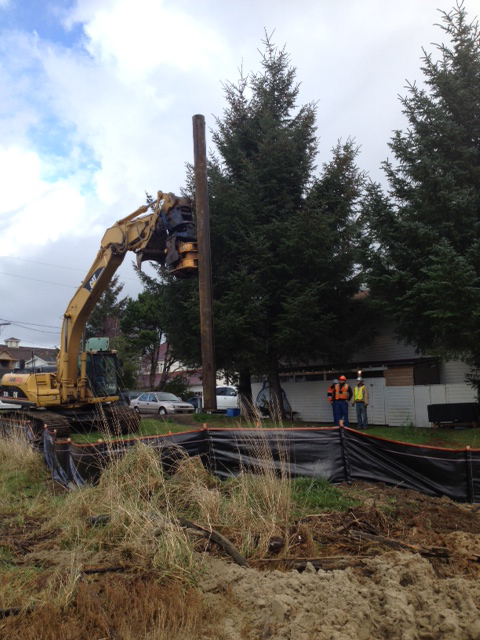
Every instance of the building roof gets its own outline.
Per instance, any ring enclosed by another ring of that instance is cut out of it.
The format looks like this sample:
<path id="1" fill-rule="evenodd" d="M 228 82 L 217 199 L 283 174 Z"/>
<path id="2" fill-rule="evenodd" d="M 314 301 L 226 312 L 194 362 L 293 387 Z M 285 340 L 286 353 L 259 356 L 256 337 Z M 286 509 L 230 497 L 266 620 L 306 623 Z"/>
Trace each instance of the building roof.
<path id="1" fill-rule="evenodd" d="M 25 360 L 29 360 L 33 357 L 37 356 L 46 362 L 55 362 L 58 351 L 57 349 L 53 349 L 41 347 L 8 347 L 5 345 L 0 345 L 0 360 L 7 360 L 15 361 Z"/>

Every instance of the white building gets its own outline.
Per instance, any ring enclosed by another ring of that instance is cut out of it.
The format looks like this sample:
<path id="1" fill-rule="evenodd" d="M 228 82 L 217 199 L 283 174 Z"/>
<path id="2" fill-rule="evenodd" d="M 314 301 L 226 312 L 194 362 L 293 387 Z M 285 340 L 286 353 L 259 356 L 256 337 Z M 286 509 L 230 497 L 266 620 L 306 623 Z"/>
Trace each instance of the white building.
<path id="1" fill-rule="evenodd" d="M 355 355 L 347 370 L 338 371 L 321 365 L 302 368 L 295 367 L 281 375 L 281 383 L 292 409 L 296 414 L 296 419 L 309 422 L 332 423 L 332 409 L 327 400 L 327 389 L 333 379 L 343 374 L 347 376 L 348 382 L 352 388 L 356 383 L 356 378 L 360 370 L 369 392 L 369 404 L 367 410 L 369 424 L 399 426 L 411 424 L 420 427 L 430 427 L 427 408 L 430 404 L 476 403 L 475 390 L 465 381 L 470 368 L 460 361 L 442 362 L 438 358 L 421 356 L 410 346 L 395 339 L 393 327 L 386 327 L 370 344 Z M 349 406 L 349 421 L 356 423 L 356 409 Z M 254 399 L 262 387 L 262 383 L 253 383 L 253 393 Z"/>

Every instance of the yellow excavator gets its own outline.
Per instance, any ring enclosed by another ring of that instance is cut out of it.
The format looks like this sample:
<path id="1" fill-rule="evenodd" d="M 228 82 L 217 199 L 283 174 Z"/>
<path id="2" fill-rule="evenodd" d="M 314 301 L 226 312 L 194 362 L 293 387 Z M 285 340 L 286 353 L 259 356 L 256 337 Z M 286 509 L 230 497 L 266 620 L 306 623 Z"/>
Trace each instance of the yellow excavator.
<path id="1" fill-rule="evenodd" d="M 0 412 L 0 433 L 3 426 L 7 431 L 16 426 L 30 427 L 35 439 L 41 439 L 44 429 L 66 438 L 72 431 L 107 430 L 115 435 L 138 432 L 140 422 L 136 412 L 119 402 L 119 386 L 117 372 L 117 357 L 114 351 L 89 348 L 84 341 L 84 331 L 90 314 L 101 295 L 105 291 L 128 251 L 135 252 L 138 268 L 146 260 L 159 263 L 169 272 L 180 278 L 188 277 L 195 274 L 198 268 L 196 233 L 191 204 L 189 199 L 158 191 L 156 202 L 142 206 L 116 223 L 106 231 L 97 255 L 88 273 L 69 304 L 63 318 L 60 347 L 54 372 L 7 373 L 1 379 L 1 395 L 3 400 L 17 404 L 20 409 Z M 154 211 L 147 213 L 152 206 Z"/>

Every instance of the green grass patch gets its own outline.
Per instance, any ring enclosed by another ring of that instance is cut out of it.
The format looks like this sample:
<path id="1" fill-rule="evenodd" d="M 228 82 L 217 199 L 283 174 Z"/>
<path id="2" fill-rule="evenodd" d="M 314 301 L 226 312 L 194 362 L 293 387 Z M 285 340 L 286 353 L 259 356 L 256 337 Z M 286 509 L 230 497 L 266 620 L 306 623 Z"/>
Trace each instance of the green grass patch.
<path id="1" fill-rule="evenodd" d="M 141 425 L 139 433 L 133 437 L 142 437 L 156 435 L 162 435 L 200 429 L 205 424 L 211 428 L 256 428 L 257 423 L 237 417 L 235 418 L 228 417 L 224 414 L 211 414 L 201 413 L 184 416 L 150 417 L 141 419 Z M 72 434 L 71 438 L 74 442 L 81 443 L 91 443 L 95 442 L 99 439 L 106 439 L 106 432 L 93 431 L 88 433 L 82 433 Z M 278 426 L 270 420 L 258 422 L 258 425 L 265 428 Z M 123 436 L 113 436 L 108 439 L 113 441 L 123 439 L 130 436 Z"/>
<path id="2" fill-rule="evenodd" d="M 295 515 L 299 517 L 324 511 L 345 511 L 349 508 L 361 504 L 360 502 L 344 494 L 326 480 L 322 478 L 298 477 L 291 480 L 291 493 L 294 506 Z"/>
<path id="3" fill-rule="evenodd" d="M 171 418 L 143 418 L 141 421 L 140 431 L 136 434 L 106 437 L 105 432 L 93 431 L 86 433 L 75 433 L 70 436 L 73 442 L 80 443 L 92 443 L 96 442 L 100 439 L 105 440 L 107 439 L 112 441 L 125 439 L 132 437 L 143 437 L 155 435 L 163 435 L 198 429 L 198 425 L 181 424 L 175 421 Z"/>
<path id="4" fill-rule="evenodd" d="M 424 445 L 446 448 L 461 449 L 470 446 L 473 448 L 480 448 L 480 429 L 465 429 L 443 428 L 436 429 L 426 428 L 419 428 L 409 425 L 398 427 L 369 427 L 367 434 L 379 437 L 411 444 Z"/>
<path id="5" fill-rule="evenodd" d="M 21 524 L 25 517 L 36 517 L 37 513 L 42 511 L 53 496 L 48 491 L 48 483 L 51 475 L 44 462 L 41 454 L 37 451 L 33 450 L 31 444 L 21 439 L 14 438 L 6 439 L 0 438 L 0 485 L 2 489 L 0 493 L 0 514 L 12 524 Z"/>
<path id="6" fill-rule="evenodd" d="M 40 474 L 35 473 L 31 473 L 31 470 L 27 470 L 17 469 L 3 475 L 2 490 L 12 494 L 21 494 L 27 498 L 32 498 L 45 491 L 41 484 L 39 485 Z"/>
<path id="7" fill-rule="evenodd" d="M 15 564 L 15 558 L 12 549 L 4 545 L 0 545 L 0 571 L 6 568 L 10 567 Z"/>

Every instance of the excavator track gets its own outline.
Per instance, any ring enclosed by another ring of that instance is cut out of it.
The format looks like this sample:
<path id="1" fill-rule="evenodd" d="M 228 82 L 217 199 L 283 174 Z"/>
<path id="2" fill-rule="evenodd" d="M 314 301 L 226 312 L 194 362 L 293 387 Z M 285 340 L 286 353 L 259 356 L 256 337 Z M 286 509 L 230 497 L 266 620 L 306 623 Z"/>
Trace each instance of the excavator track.
<path id="1" fill-rule="evenodd" d="M 52 434 L 59 438 L 68 438 L 73 431 L 87 432 L 92 429 L 108 433 L 115 436 L 134 434 L 138 433 L 140 429 L 140 418 L 136 412 L 129 407 L 112 405 L 104 408 L 103 412 L 85 423 L 81 429 L 66 416 L 58 413 L 46 411 L 36 411 L 14 410 L 6 412 L 0 412 L 0 433 L 8 434 L 15 433 L 23 433 L 29 439 L 36 443 L 41 442 L 45 428 Z"/>
<path id="2" fill-rule="evenodd" d="M 71 430 L 70 422 L 63 416 L 52 412 L 42 411 L 35 412 L 20 410 L 0 412 L 0 428 L 2 432 L 6 434 L 17 433 L 23 433 L 28 439 L 32 439 L 35 443 L 39 443 L 42 439 L 45 428 L 51 433 L 61 438 L 69 437 Z"/>

